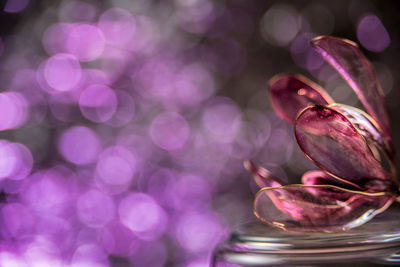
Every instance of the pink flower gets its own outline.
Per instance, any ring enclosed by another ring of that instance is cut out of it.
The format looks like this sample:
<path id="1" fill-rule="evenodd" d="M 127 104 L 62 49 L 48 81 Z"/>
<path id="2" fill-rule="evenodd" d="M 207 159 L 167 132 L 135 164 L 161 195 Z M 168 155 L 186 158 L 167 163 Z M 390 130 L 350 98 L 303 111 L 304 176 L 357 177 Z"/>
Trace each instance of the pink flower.
<path id="1" fill-rule="evenodd" d="M 312 47 L 329 63 L 336 69 L 358 96 L 367 113 L 354 107 L 336 103 L 322 88 L 300 75 L 281 74 L 274 77 L 269 81 L 270 99 L 275 112 L 285 120 L 294 123 L 296 139 L 300 148 L 310 160 L 323 170 L 315 170 L 307 172 L 302 176 L 302 184 L 286 185 L 264 168 L 259 167 L 247 160 L 244 166 L 253 173 L 255 181 L 261 189 L 255 197 L 254 212 L 258 219 L 265 223 L 277 228 L 290 231 L 327 232 L 343 231 L 363 224 L 386 209 L 398 196 L 398 183 L 395 177 L 395 151 L 390 132 L 390 128 L 380 87 L 370 64 L 356 44 L 350 41 L 328 36 L 322 36 L 311 40 Z"/>

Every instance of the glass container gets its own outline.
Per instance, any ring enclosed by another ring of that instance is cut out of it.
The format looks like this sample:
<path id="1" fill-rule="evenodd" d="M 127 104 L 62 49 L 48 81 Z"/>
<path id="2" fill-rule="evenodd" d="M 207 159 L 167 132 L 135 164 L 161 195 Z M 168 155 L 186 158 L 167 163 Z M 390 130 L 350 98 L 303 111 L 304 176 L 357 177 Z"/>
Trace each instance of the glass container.
<path id="1" fill-rule="evenodd" d="M 287 232 L 270 227 L 259 222 L 251 222 L 238 226 L 231 234 L 229 239 L 218 245 L 213 254 L 212 265 L 216 267 L 251 266 L 342 266 L 377 266 L 400 265 L 400 208 L 398 204 L 359 227 L 344 232 L 334 233 L 301 233 Z"/>

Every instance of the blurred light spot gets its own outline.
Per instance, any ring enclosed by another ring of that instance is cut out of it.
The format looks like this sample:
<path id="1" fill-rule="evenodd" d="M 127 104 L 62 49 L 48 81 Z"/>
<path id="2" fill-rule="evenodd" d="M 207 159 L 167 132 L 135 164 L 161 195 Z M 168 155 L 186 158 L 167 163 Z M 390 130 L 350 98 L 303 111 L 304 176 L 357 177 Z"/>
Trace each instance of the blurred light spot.
<path id="1" fill-rule="evenodd" d="M 135 153 L 142 161 L 146 161 L 151 158 L 152 160 L 160 157 L 160 154 L 156 154 L 153 150 L 157 147 L 152 143 L 150 136 L 144 136 L 140 134 L 135 134 L 135 131 L 130 128 L 126 127 L 120 133 L 117 138 L 117 144 L 123 146 L 128 149 L 135 152 Z M 132 127 L 136 130 L 138 128 Z"/>
<path id="2" fill-rule="evenodd" d="M 118 8 L 113 8 L 106 11 L 101 15 L 99 20 L 98 25 L 104 34 L 106 41 L 111 44 L 118 45 L 125 45 L 130 42 L 135 32 L 136 24 L 135 20 L 132 15 L 128 12 L 122 9 Z"/>
<path id="3" fill-rule="evenodd" d="M 214 11 L 215 9 L 213 16 L 215 17 L 214 22 L 214 27 L 211 27 L 207 34 L 210 38 L 226 38 L 227 35 L 231 36 L 232 33 L 235 26 L 233 22 L 234 21 L 234 17 L 233 13 L 230 7 L 228 8 L 222 4 L 217 2 L 213 4 L 215 5 Z M 236 18 L 235 19 L 239 20 L 244 18 L 243 17 L 244 16 L 240 16 Z M 246 24 L 246 21 L 241 21 L 244 25 L 242 27 Z M 243 41 L 242 37 L 240 37 L 240 41 L 242 42 Z M 234 15 L 238 15 L 237 13 Z M 247 19 L 245 18 L 243 19 L 245 20 Z"/>
<path id="4" fill-rule="evenodd" d="M 91 25 L 85 24 L 80 24 L 72 28 L 69 33 L 67 40 L 67 51 L 72 54 L 76 56 L 80 61 L 92 61 L 98 58 L 102 54 L 105 47 L 105 40 L 103 35 L 101 31 L 96 27 Z"/>
<path id="5" fill-rule="evenodd" d="M 310 44 L 310 40 L 315 37 L 315 34 L 309 33 L 304 33 L 299 35 L 298 35 L 290 45 L 290 51 L 293 58 L 297 65 L 310 71 L 318 69 L 322 66 L 324 62 L 321 56 L 316 53 Z"/>
<path id="6" fill-rule="evenodd" d="M 189 32 L 200 34 L 205 32 L 211 26 L 212 26 L 216 18 L 215 10 L 214 5 L 211 1 L 177 1 L 177 7 L 176 17 L 178 21 L 180 27 Z"/>
<path id="7" fill-rule="evenodd" d="M 11 86 L 10 87 L 15 91 L 27 91 L 29 90 L 36 91 L 37 87 L 36 80 L 35 75 L 36 77 L 35 70 L 28 68 L 22 68 L 17 70 L 16 70 L 12 78 Z"/>
<path id="8" fill-rule="evenodd" d="M 97 243 L 100 245 L 98 241 L 98 229 L 92 228 L 84 227 L 75 232 L 77 233 L 76 238 L 76 243 L 78 244 Z"/>
<path id="9" fill-rule="evenodd" d="M 121 222 L 128 228 L 140 237 L 144 234 L 151 234 L 155 231 L 160 229 L 164 230 L 166 226 L 165 215 L 166 217 L 164 210 L 159 206 L 155 200 L 148 195 L 143 193 L 132 193 L 127 196 L 121 200 L 118 210 Z"/>
<path id="10" fill-rule="evenodd" d="M 183 147 L 187 140 L 189 136 L 190 132 L 190 128 L 184 117 L 177 113 L 171 112 L 165 112 L 158 115 L 152 122 L 150 128 L 150 134 L 153 141 L 156 145 L 163 149 L 168 150 L 175 150 Z"/>
<path id="11" fill-rule="evenodd" d="M 21 69 L 16 71 L 13 77 L 11 87 L 9 88 L 13 88 L 13 91 L 19 91 L 24 98 L 29 100 L 29 108 L 30 112 L 27 114 L 26 125 L 29 126 L 38 125 L 36 124 L 42 123 L 45 118 L 47 110 L 47 100 L 42 92 L 40 87 L 36 79 L 36 71 L 32 69 Z"/>
<path id="12" fill-rule="evenodd" d="M 285 127 L 274 127 L 273 125 L 271 134 L 264 147 L 261 148 L 259 152 L 257 157 L 262 160 L 271 163 L 282 164 L 286 163 L 291 156 L 294 148 L 294 140 L 292 137 L 292 131 L 284 128 Z"/>
<path id="13" fill-rule="evenodd" d="M 25 99 L 22 94 L 15 92 L 4 92 L 0 94 L 0 131 L 5 130 L 17 128 L 23 125 L 27 119 L 28 111 L 28 103 Z"/>
<path id="14" fill-rule="evenodd" d="M 8 234 L 10 234 L 12 238 L 19 239 L 26 237 L 26 235 L 32 234 L 33 229 L 32 229 L 35 223 L 34 217 L 29 209 L 19 203 L 11 203 L 6 205 L 2 207 L 1 213 L 5 227 L 6 227 Z"/>
<path id="15" fill-rule="evenodd" d="M 54 90 L 54 88 L 50 87 L 47 81 L 46 80 L 45 73 L 44 73 L 47 60 L 46 60 L 39 64 L 39 65 L 36 71 L 36 78 L 37 82 L 42 90 L 44 92 L 48 94 L 56 94 L 60 92 L 61 91 Z"/>
<path id="16" fill-rule="evenodd" d="M 12 253 L 10 253 L 5 251 L 1 251 L 3 252 L 0 252 L 0 266 L 9 267 L 28 267 L 28 265 L 21 256 L 18 256 Z"/>
<path id="17" fill-rule="evenodd" d="M 136 22 L 136 26 L 135 31 L 133 35 L 133 42 L 124 47 L 130 51 L 136 51 L 141 54 L 148 54 L 155 51 L 154 50 L 159 44 L 161 39 L 160 30 L 160 26 L 157 21 L 153 18 L 142 15 L 135 17 Z"/>
<path id="18" fill-rule="evenodd" d="M 32 168 L 33 160 L 32 156 L 30 152 L 26 147 L 21 144 L 15 143 L 9 143 L 8 141 L 0 140 L 0 179 L 8 177 L 15 180 L 19 180 L 24 178 L 28 175 Z"/>
<path id="19" fill-rule="evenodd" d="M 62 217 L 51 215 L 45 215 L 41 214 L 40 216 L 36 221 L 35 227 L 36 233 L 39 237 L 39 235 L 46 239 L 47 241 L 57 245 L 56 249 L 63 251 L 64 250 L 69 248 L 72 242 L 74 242 L 74 237 L 70 235 L 73 230 L 71 226 L 71 220 L 65 219 L 64 216 Z"/>
<path id="20" fill-rule="evenodd" d="M 307 91 L 306 90 L 302 88 L 303 89 L 299 89 L 297 93 L 299 94 L 297 95 L 304 96 L 305 95 Z"/>
<path id="21" fill-rule="evenodd" d="M 359 21 L 357 28 L 357 37 L 361 44 L 367 49 L 374 52 L 381 52 L 389 46 L 391 41 L 388 33 L 385 27 L 379 18 L 375 15 L 370 14 L 362 17 Z"/>
<path id="22" fill-rule="evenodd" d="M 87 87 L 81 94 L 79 100 L 79 104 L 82 114 L 88 119 L 95 122 L 102 122 L 106 121 L 111 118 L 114 114 L 116 110 L 117 104 L 117 98 L 115 92 L 105 85 L 98 84 Z"/>
<path id="23" fill-rule="evenodd" d="M 202 122 L 205 129 L 206 129 L 216 137 L 218 141 L 223 142 L 230 142 L 235 136 L 241 124 L 241 113 L 239 108 L 235 102 L 228 98 L 222 97 L 216 97 L 207 103 L 204 109 L 202 117 Z"/>
<path id="24" fill-rule="evenodd" d="M 115 90 L 118 105 L 117 106 L 116 111 L 113 115 L 106 123 L 114 127 L 120 127 L 124 125 L 125 125 L 131 121 L 135 113 L 135 107 L 133 99 L 129 94 L 124 91 L 120 90 Z"/>
<path id="25" fill-rule="evenodd" d="M 30 173 L 32 169 L 33 165 L 33 157 L 29 149 L 23 145 L 18 143 L 10 143 L 9 146 L 12 149 L 15 159 L 12 173 L 9 176 L 10 179 L 16 180 L 20 180 L 27 177 Z"/>
<path id="26" fill-rule="evenodd" d="M 134 76 L 134 80 L 135 84 L 138 84 L 138 90 L 140 94 L 147 98 L 162 98 L 166 99 L 170 102 L 170 98 L 176 97 L 174 90 L 174 84 L 177 80 L 176 73 L 179 63 L 175 60 L 159 58 L 151 59 L 144 64 L 137 75 Z"/>
<path id="27" fill-rule="evenodd" d="M 182 247 L 187 251 L 193 253 L 199 253 L 203 252 L 208 251 L 210 247 L 213 247 L 220 241 L 224 234 L 224 230 L 215 215 L 206 213 L 193 212 L 189 212 L 182 215 L 179 219 L 176 225 L 176 235 L 174 236 Z"/>
<path id="28" fill-rule="evenodd" d="M 77 213 L 80 220 L 85 224 L 90 227 L 97 228 L 102 227 L 112 220 L 114 216 L 114 209 L 115 211 L 114 203 L 112 198 L 96 190 L 92 190 L 87 192 L 80 196 L 77 202 Z"/>
<path id="29" fill-rule="evenodd" d="M 61 267 L 61 256 L 58 248 L 56 244 L 45 239 L 39 237 L 31 243 L 28 246 L 24 251 L 24 257 L 27 263 L 28 262 L 30 267 Z"/>
<path id="30" fill-rule="evenodd" d="M 246 110 L 244 114 L 245 120 L 240 128 L 239 133 L 236 137 L 234 141 L 234 152 L 231 154 L 236 158 L 241 159 L 249 158 L 253 158 L 258 152 L 265 144 L 269 137 L 271 133 L 271 124 L 267 115 L 255 109 L 249 109 L 251 110 Z"/>
<path id="31" fill-rule="evenodd" d="M 139 244 L 140 240 L 137 239 L 131 231 L 118 221 L 112 221 L 104 227 L 99 229 L 99 242 L 106 251 L 111 254 L 122 256 L 128 256 L 133 254 Z"/>
<path id="32" fill-rule="evenodd" d="M 59 139 L 58 144 L 58 149 L 62 156 L 68 161 L 78 165 L 82 165 L 89 164 L 95 161 L 97 157 L 100 150 L 100 141 L 97 135 L 90 129 L 86 127 L 80 126 L 75 126 L 65 130 Z"/>
<path id="33" fill-rule="evenodd" d="M 65 177 L 61 180 L 56 171 L 49 171 L 37 173 L 29 177 L 31 183 L 24 188 L 20 195 L 23 200 L 24 204 L 29 206 L 35 211 L 36 215 L 45 217 L 48 216 L 52 216 L 62 214 L 70 204 L 70 201 L 74 196 L 71 185 L 64 181 Z"/>
<path id="34" fill-rule="evenodd" d="M 44 48 L 49 55 L 53 55 L 59 53 L 64 53 L 67 51 L 66 48 L 67 38 L 72 28 L 73 30 L 73 24 L 65 23 L 55 23 L 48 27 L 45 31 L 43 35 L 42 42 Z"/>
<path id="35" fill-rule="evenodd" d="M 266 12 L 261 21 L 261 33 L 264 40 L 274 45 L 285 46 L 289 44 L 294 38 L 297 34 L 300 28 L 298 24 L 299 19 L 296 10 L 292 6 L 284 5 L 274 5 Z"/>
<path id="36" fill-rule="evenodd" d="M 184 166 L 192 172 L 207 173 L 206 178 L 214 184 L 212 180 L 216 178 L 215 176 L 209 174 L 219 173 L 225 168 L 224 164 L 229 160 L 232 155 L 232 145 L 230 136 L 227 137 L 228 140 L 223 140 L 222 138 L 209 133 L 201 128 L 201 125 L 198 125 L 196 130 L 190 138 L 187 146 L 181 150 L 170 152 L 173 155 L 180 166 Z M 204 166 L 207 166 L 205 170 Z"/>
<path id="37" fill-rule="evenodd" d="M 121 146 L 114 146 L 106 149 L 100 154 L 99 159 L 97 163 L 95 173 L 97 185 L 104 191 L 111 194 L 117 194 L 127 190 L 131 183 L 135 173 L 137 170 L 137 160 L 133 154 L 127 149 Z"/>
<path id="38" fill-rule="evenodd" d="M 8 13 L 15 13 L 23 11 L 27 6 L 29 4 L 29 0 L 8 0 L 5 5 L 4 7 L 4 11 Z"/>
<path id="39" fill-rule="evenodd" d="M 384 63 L 380 62 L 373 62 L 373 67 L 376 73 L 377 79 L 379 82 L 382 88 L 384 95 L 386 95 L 393 89 L 394 83 L 394 79 L 392 70 L 386 65 Z"/>
<path id="40" fill-rule="evenodd" d="M 178 181 L 174 182 L 170 180 L 168 188 L 168 192 L 171 196 L 171 199 L 166 204 L 171 205 L 174 209 L 179 210 L 188 210 L 202 207 L 206 207 L 211 201 L 211 194 L 212 190 L 209 184 L 206 180 L 201 177 L 196 176 L 191 174 L 182 175 Z"/>
<path id="41" fill-rule="evenodd" d="M 189 65 L 182 69 L 178 75 L 175 81 L 176 96 L 179 104 L 184 107 L 194 107 L 199 105 L 205 100 L 214 94 L 215 90 L 215 86 L 214 81 L 208 70 L 201 66 L 197 65 Z"/>
<path id="42" fill-rule="evenodd" d="M 253 216 L 252 210 L 248 208 L 252 200 L 248 199 L 243 199 L 237 198 L 237 194 L 231 191 L 226 191 L 226 193 L 218 194 L 218 196 L 215 196 L 212 202 L 213 207 L 216 212 L 218 212 L 218 215 L 228 221 L 229 225 L 236 225 L 243 222 L 243 221 L 247 221 L 249 217 Z M 253 180 L 249 180 L 248 183 L 251 190 L 254 195 L 259 191 L 259 187 L 255 183 Z"/>
<path id="43" fill-rule="evenodd" d="M 1 186 L 4 192 L 8 194 L 16 194 L 20 193 L 27 184 L 28 183 L 27 179 L 22 180 L 18 180 L 4 179 L 5 180 L 1 180 Z"/>
<path id="44" fill-rule="evenodd" d="M 92 243 L 88 243 L 86 244 L 80 245 L 75 251 L 72 257 L 71 262 L 71 267 L 83 267 L 87 266 L 100 267 L 104 266 L 104 267 L 108 266 L 107 261 L 108 263 L 107 256 L 107 255 L 103 249 L 96 244 Z"/>
<path id="45" fill-rule="evenodd" d="M 44 77 L 50 87 L 58 91 L 67 91 L 72 89 L 79 81 L 81 77 L 81 67 L 79 63 L 75 57 L 71 55 L 67 54 L 56 54 L 47 60 L 44 67 Z"/>
<path id="46" fill-rule="evenodd" d="M 173 206 L 173 201 L 171 201 L 171 193 L 170 188 L 176 183 L 176 179 L 179 174 L 175 171 L 167 168 L 163 168 L 158 166 L 150 171 L 152 173 L 144 177 L 145 176 L 140 177 L 139 184 L 139 189 L 146 192 L 154 198 L 157 202 L 166 207 L 170 207 Z"/>

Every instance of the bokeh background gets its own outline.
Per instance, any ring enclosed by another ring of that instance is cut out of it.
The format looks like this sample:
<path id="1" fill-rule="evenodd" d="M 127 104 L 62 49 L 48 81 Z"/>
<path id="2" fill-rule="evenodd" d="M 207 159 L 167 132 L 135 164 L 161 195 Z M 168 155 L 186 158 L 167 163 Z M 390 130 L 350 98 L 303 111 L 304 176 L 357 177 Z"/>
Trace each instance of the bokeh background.
<path id="1" fill-rule="evenodd" d="M 243 167 L 243 160 L 252 159 L 290 182 L 298 182 L 302 173 L 315 167 L 302 154 L 294 141 L 292 126 L 276 117 L 269 104 L 266 84 L 269 78 L 280 72 L 300 73 L 324 86 L 337 102 L 353 105 L 359 105 L 356 97 L 335 71 L 310 49 L 309 40 L 316 35 L 333 35 L 350 39 L 358 43 L 373 64 L 383 88 L 396 145 L 400 144 L 399 39 L 400 9 L 397 1 L 304 1 L 228 0 L 224 1 L 196 0 L 70 0 L 66 1 L 26 0 L 1 0 L 0 13 L 0 266 L 182 266 L 193 267 L 208 266 L 210 254 L 217 243 L 227 237 L 233 226 L 253 220 L 252 201 L 256 187 Z"/>

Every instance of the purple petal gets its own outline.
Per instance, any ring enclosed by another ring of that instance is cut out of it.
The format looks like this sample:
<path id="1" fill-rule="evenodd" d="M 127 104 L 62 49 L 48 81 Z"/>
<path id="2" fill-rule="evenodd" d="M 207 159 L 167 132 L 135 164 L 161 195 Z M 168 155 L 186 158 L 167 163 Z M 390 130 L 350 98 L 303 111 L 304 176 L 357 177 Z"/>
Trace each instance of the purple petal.
<path id="1" fill-rule="evenodd" d="M 376 159 L 381 162 L 381 165 L 384 165 L 384 161 L 387 161 L 387 164 L 392 166 L 386 166 L 392 171 L 394 171 L 394 154 L 393 147 L 391 147 L 380 128 L 377 124 L 375 120 L 367 114 L 361 110 L 357 108 L 345 105 L 339 104 L 333 104 L 329 106 L 329 107 L 335 110 L 344 115 L 364 138 L 373 154 Z M 380 151 L 382 152 L 380 156 Z"/>
<path id="2" fill-rule="evenodd" d="M 356 190 L 359 188 L 353 186 L 347 182 L 343 182 L 329 175 L 323 171 L 319 170 L 311 170 L 304 173 L 301 179 L 303 185 L 329 185 L 336 186 L 351 190 Z"/>
<path id="3" fill-rule="evenodd" d="M 389 121 L 385 110 L 383 97 L 380 86 L 377 81 L 375 74 L 369 62 L 362 53 L 356 44 L 348 40 L 327 36 L 321 36 L 313 39 L 311 42 L 312 45 L 319 54 L 336 69 L 347 82 L 357 95 L 369 114 L 375 119 L 384 132 L 387 139 L 391 142 Z"/>
<path id="4" fill-rule="evenodd" d="M 367 193 L 356 191 L 352 191 L 333 186 L 320 186 L 290 185 L 277 188 L 265 188 L 260 190 L 257 195 L 254 204 L 254 212 L 258 219 L 265 223 L 278 228 L 290 231 L 313 232 L 331 232 L 347 230 L 363 224 L 386 209 L 393 201 L 394 197 L 384 193 Z M 326 198 L 318 198 L 309 191 L 317 192 L 322 190 L 338 197 L 336 199 Z"/>
<path id="5" fill-rule="evenodd" d="M 326 105 L 334 102 L 330 97 L 321 87 L 301 75 L 283 74 L 279 74 L 270 79 L 269 83 L 270 101 L 276 113 L 282 118 L 290 122 L 294 122 L 299 112 L 305 108 L 312 105 Z"/>
<path id="6" fill-rule="evenodd" d="M 310 170 L 312 171 L 308 171 L 302 175 L 302 184 L 307 185 L 324 185 L 331 184 L 335 182 L 332 177 L 328 176 L 325 172 L 318 170 Z"/>
<path id="7" fill-rule="evenodd" d="M 328 175 L 324 172 L 319 170 L 312 170 L 303 174 L 302 179 L 302 185 L 328 185 L 337 186 L 349 190 L 357 190 L 357 188 L 351 186 L 351 185 L 344 183 L 339 180 L 332 177 Z M 322 188 L 311 187 L 306 189 L 316 197 L 321 198 L 332 201 L 337 200 L 343 200 L 339 198 L 341 198 L 343 194 L 338 194 L 331 190 L 325 190 Z"/>
<path id="8" fill-rule="evenodd" d="M 248 160 L 244 162 L 244 167 L 253 174 L 254 181 L 255 181 L 257 185 L 261 188 L 268 187 L 279 187 L 285 185 L 285 183 L 281 181 L 277 178 L 272 175 L 271 172 L 264 168 L 257 166 L 253 163 Z"/>
<path id="9" fill-rule="evenodd" d="M 300 147 L 307 156 L 319 167 L 336 178 L 351 185 L 364 190 L 370 190 L 383 189 L 383 191 L 392 191 L 394 186 L 392 178 L 392 173 L 386 171 L 381 165 L 379 161 L 375 159 L 365 139 L 359 133 L 350 121 L 342 114 L 330 107 L 316 106 L 305 109 L 298 117 L 295 127 L 295 136 Z M 368 187 L 372 180 L 374 186 Z"/>

